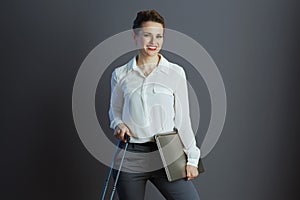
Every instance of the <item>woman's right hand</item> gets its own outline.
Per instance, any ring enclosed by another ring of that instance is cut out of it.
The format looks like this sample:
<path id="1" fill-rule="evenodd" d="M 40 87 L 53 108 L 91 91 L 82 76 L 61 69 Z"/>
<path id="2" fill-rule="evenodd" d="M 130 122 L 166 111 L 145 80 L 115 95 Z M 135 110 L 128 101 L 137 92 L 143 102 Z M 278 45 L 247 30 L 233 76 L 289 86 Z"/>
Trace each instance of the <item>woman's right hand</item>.
<path id="1" fill-rule="evenodd" d="M 129 129 L 124 123 L 121 123 L 117 125 L 114 132 L 114 136 L 118 139 L 124 141 L 122 142 L 127 142 L 125 138 L 125 134 L 129 136 L 130 137 L 132 136 Z"/>

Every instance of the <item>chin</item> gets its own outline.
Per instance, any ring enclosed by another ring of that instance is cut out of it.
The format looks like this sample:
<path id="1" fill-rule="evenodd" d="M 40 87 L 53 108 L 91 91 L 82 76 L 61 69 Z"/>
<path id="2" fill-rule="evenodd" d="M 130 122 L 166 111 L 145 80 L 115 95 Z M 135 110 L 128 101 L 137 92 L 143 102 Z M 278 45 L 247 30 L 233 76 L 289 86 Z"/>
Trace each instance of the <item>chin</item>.
<path id="1" fill-rule="evenodd" d="M 159 51 L 146 51 L 146 54 L 149 56 L 157 56 L 159 53 Z"/>
<path id="2" fill-rule="evenodd" d="M 146 54 L 149 56 L 157 56 L 158 54 L 158 52 L 151 52 Z"/>

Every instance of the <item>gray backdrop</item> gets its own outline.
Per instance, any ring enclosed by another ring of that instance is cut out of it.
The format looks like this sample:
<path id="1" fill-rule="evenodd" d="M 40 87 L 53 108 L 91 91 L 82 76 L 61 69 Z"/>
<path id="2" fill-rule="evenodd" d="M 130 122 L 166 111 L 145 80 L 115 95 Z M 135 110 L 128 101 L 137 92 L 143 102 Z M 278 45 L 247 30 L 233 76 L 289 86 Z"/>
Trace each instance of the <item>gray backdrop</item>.
<path id="1" fill-rule="evenodd" d="M 166 27 L 185 33 L 200 43 L 212 57 L 219 68 L 226 88 L 228 105 L 226 122 L 221 136 L 214 149 L 204 160 L 206 171 L 194 181 L 202 200 L 232 200 L 299 199 L 298 187 L 299 169 L 298 154 L 299 127 L 299 81 L 297 77 L 299 71 L 299 7 L 297 1 L 277 0 L 227 1 L 176 1 L 172 0 L 152 1 L 129 0 L 123 1 L 78 0 L 42 1 L 35 0 L 19 1 L 10 0 L 1 2 L 1 117 L 1 178 L 0 199 L 79 199 L 99 199 L 107 168 L 92 156 L 85 148 L 78 137 L 72 118 L 72 87 L 77 72 L 83 60 L 93 48 L 108 37 L 131 28 L 132 22 L 139 10 L 156 9 L 165 17 Z M 166 55 L 184 66 L 190 82 L 197 91 L 200 102 L 202 120 L 198 131 L 197 140 L 200 144 L 208 124 L 210 105 L 207 90 L 202 79 L 184 59 L 166 52 Z M 110 74 L 114 67 L 125 62 L 132 54 L 128 53 L 116 61 L 108 68 L 100 81 L 96 97 L 99 122 L 109 136 L 112 132 L 108 127 L 108 118 L 109 84 Z M 163 199 L 156 189 L 148 184 L 146 199 Z"/>

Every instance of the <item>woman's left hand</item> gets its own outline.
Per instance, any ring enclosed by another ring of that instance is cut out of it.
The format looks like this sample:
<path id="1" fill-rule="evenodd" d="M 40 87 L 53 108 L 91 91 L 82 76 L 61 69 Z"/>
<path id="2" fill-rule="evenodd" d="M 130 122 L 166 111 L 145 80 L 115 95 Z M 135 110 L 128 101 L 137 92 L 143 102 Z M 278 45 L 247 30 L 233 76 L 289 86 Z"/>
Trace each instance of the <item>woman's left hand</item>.
<path id="1" fill-rule="evenodd" d="M 187 179 L 188 180 L 189 180 L 193 179 L 197 177 L 199 173 L 198 172 L 198 168 L 190 165 L 186 165 Z"/>

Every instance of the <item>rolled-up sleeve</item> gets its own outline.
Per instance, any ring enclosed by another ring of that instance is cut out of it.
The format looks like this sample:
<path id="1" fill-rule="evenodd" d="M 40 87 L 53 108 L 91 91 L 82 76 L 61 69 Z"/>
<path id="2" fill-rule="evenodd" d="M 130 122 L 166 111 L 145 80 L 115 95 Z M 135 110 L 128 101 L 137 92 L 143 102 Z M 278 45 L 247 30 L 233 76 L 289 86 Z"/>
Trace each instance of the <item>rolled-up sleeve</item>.
<path id="1" fill-rule="evenodd" d="M 119 82 L 116 74 L 116 70 L 114 70 L 111 77 L 111 95 L 109 112 L 110 124 L 110 128 L 115 129 L 118 124 L 123 123 L 122 118 L 123 105 L 124 101 L 123 92 L 119 84 Z"/>
<path id="2" fill-rule="evenodd" d="M 200 156 L 200 150 L 196 145 L 195 135 L 194 135 L 191 124 L 189 109 L 189 105 L 188 92 L 186 76 L 185 72 L 182 67 L 180 67 L 178 79 L 177 86 L 174 92 L 175 102 L 174 106 L 175 110 L 175 119 L 174 117 L 175 127 L 178 129 L 179 135 L 183 144 L 184 148 L 185 149 L 183 149 L 187 156 L 187 165 L 191 165 L 197 167 L 198 167 L 198 164 Z"/>

